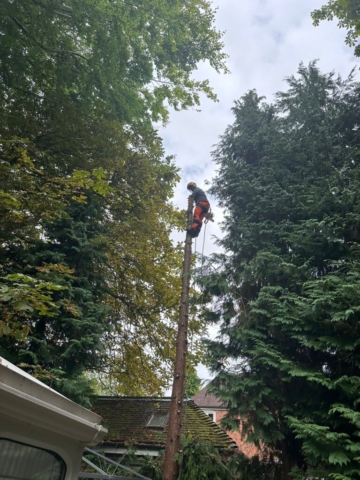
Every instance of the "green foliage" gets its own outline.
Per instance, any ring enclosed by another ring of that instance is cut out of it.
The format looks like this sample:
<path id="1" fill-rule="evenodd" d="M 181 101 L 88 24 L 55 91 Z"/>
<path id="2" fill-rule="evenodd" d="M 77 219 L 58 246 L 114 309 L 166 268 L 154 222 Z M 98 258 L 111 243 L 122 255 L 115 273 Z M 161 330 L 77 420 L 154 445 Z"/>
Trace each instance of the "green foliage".
<path id="1" fill-rule="evenodd" d="M 191 74 L 199 62 L 207 60 L 218 71 L 225 69 L 224 62 L 225 56 L 222 52 L 221 33 L 214 29 L 214 14 L 209 1 L 192 0 L 168 2 L 163 0 L 147 0 L 136 3 L 81 0 L 71 0 L 65 5 L 59 0 L 52 0 L 46 3 L 28 1 L 24 2 L 2 2 L 0 11 L 2 38 L 0 50 L 1 65 L 0 74 L 8 104 L 16 91 L 26 93 L 29 101 L 37 101 L 46 109 L 46 102 L 54 102 L 61 109 L 69 99 L 85 115 L 90 104 L 109 118 L 132 123 L 135 119 L 145 122 L 149 116 L 156 120 L 167 117 L 166 103 L 180 109 L 199 104 L 199 93 L 203 92 L 210 97 L 215 98 L 206 80 L 198 81 L 191 79 Z"/>
<path id="2" fill-rule="evenodd" d="M 183 217 L 171 204 L 173 189 L 179 178 L 173 159 L 165 157 L 161 141 L 152 124 L 153 120 L 166 121 L 169 107 L 180 109 L 199 104 L 200 92 L 216 99 L 206 80 L 195 81 L 191 77 L 199 62 L 208 61 L 216 71 L 226 70 L 220 32 L 214 28 L 214 11 L 209 2 L 201 0 L 174 1 L 154 0 L 139 3 L 80 0 L 40 2 L 25 0 L 21 2 L 1 2 L 0 9 L 0 168 L 0 353 L 75 400 L 88 406 L 95 379 L 104 389 L 123 394 L 158 394 L 167 386 L 174 350 L 181 256 L 180 246 L 172 246 L 169 236 L 172 229 L 183 228 Z M 202 323 L 194 320 L 192 328 L 196 335 L 202 328 Z"/>
<path id="3" fill-rule="evenodd" d="M 162 480 L 163 476 L 164 451 L 161 451 L 158 457 L 145 457 L 143 466 L 140 468 L 139 473 L 152 479 L 153 480 Z"/>
<path id="4" fill-rule="evenodd" d="M 201 442 L 190 437 L 185 437 L 182 442 L 182 447 L 183 451 L 178 460 L 180 465 L 180 478 L 183 480 L 207 479 L 211 477 L 215 480 L 220 480 L 229 478 L 230 474 L 225 461 L 226 457 L 222 457 L 221 453 L 210 443 Z"/>
<path id="5" fill-rule="evenodd" d="M 51 317 L 57 315 L 57 307 L 48 291 L 53 292 L 65 289 L 65 286 L 58 285 L 52 282 L 34 278 L 34 277 L 20 273 L 13 273 L 1 278 L 2 284 L 0 284 L 0 301 L 3 305 L 2 312 L 2 319 L 0 322 L 0 336 L 10 335 L 15 337 L 18 340 L 25 340 L 30 330 L 29 325 L 26 325 L 26 318 L 32 314 Z M 44 268 L 39 269 L 44 271 Z"/>
<path id="6" fill-rule="evenodd" d="M 354 51 L 356 56 L 360 56 L 360 46 L 356 44 L 358 43 L 357 40 L 360 35 L 360 15 L 359 4 L 357 0 L 328 0 L 330 1 L 319 9 L 314 10 L 311 14 L 315 26 L 319 25 L 320 21 L 325 20 L 331 21 L 335 17 L 339 20 L 338 27 L 347 29 L 346 44 L 350 46 L 356 46 Z"/>
<path id="7" fill-rule="evenodd" d="M 105 327 L 105 316 L 107 308 L 100 300 L 104 298 L 104 282 L 96 276 L 95 262 L 105 261 L 101 252 L 103 244 L 98 241 L 97 237 L 102 228 L 98 223 L 101 218 L 96 199 L 89 196 L 86 203 L 70 202 L 65 218 L 43 223 L 47 240 L 39 238 L 26 248 L 12 246 L 7 252 L 6 262 L 2 268 L 18 272 L 6 276 L 5 278 L 21 277 L 34 286 L 30 291 L 31 297 L 25 297 L 20 288 L 19 295 L 23 305 L 29 304 L 20 317 L 17 304 L 5 299 L 12 297 L 17 303 L 18 283 L 13 283 L 6 298 L 2 298 L 4 311 L 13 319 L 21 321 L 29 333 L 28 337 L 19 339 L 15 336 L 4 337 L 0 344 L 1 351 L 16 363 L 25 364 L 35 373 L 32 366 L 40 366 L 42 370 L 48 372 L 49 376 L 43 375 L 45 382 L 50 383 L 64 394 L 68 393 L 75 400 L 84 397 L 83 390 L 91 391 L 90 387 L 84 386 L 88 381 L 84 376 L 84 371 L 98 366 L 104 350 L 101 340 Z M 35 295 L 42 286 L 48 289 L 51 295 Z M 30 300 L 34 306 L 29 306 Z M 84 400 L 88 407 L 89 402 Z"/>
<path id="8" fill-rule="evenodd" d="M 185 398 L 191 398 L 199 392 L 201 388 L 201 380 L 198 376 L 196 371 L 194 370 L 186 373 L 185 386 Z"/>
<path id="9" fill-rule="evenodd" d="M 199 479 L 228 480 L 275 480 L 276 476 L 276 466 L 262 464 L 256 456 L 250 459 L 240 453 L 228 452 L 221 452 L 210 443 L 202 442 L 195 438 L 189 436 L 182 439 L 182 453 L 177 457 L 180 467 L 178 480 L 195 480 Z M 158 457 L 146 459 L 144 466 L 140 468 L 140 473 L 154 480 L 162 480 L 162 474 L 163 454 Z"/>
<path id="10" fill-rule="evenodd" d="M 360 263 L 359 259 L 360 189 L 359 146 L 360 140 L 358 128 L 360 121 L 358 108 L 360 89 L 351 76 L 345 81 L 333 74 L 322 74 L 313 62 L 307 67 L 300 65 L 298 75 L 287 78 L 288 90 L 277 94 L 275 104 L 269 105 L 254 91 L 247 92 L 234 106 L 235 123 L 227 129 L 213 155 L 220 169 L 212 185 L 212 192 L 225 210 L 224 237 L 220 242 L 225 252 L 214 257 L 214 273 L 203 277 L 204 301 L 212 301 L 211 311 L 205 314 L 209 320 L 220 323 L 219 341 L 208 342 L 208 360 L 217 376 L 214 388 L 216 395 L 227 403 L 229 410 L 229 424 L 240 416 L 244 423 L 243 434 L 258 446 L 265 445 L 282 464 L 282 478 L 290 479 L 290 470 L 299 477 L 357 478 L 360 473 L 358 446 L 358 414 L 360 377 L 359 320 Z"/>

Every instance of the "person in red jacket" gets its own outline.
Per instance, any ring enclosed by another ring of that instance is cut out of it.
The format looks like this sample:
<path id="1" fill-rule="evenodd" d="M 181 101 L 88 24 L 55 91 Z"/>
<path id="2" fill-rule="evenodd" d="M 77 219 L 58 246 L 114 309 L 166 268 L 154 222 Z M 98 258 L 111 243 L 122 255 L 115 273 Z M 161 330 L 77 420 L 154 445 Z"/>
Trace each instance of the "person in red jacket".
<path id="1" fill-rule="evenodd" d="M 188 182 L 187 189 L 191 191 L 191 195 L 193 198 L 196 205 L 194 210 L 193 221 L 191 228 L 187 230 L 190 235 L 194 238 L 198 237 L 202 226 L 203 219 L 210 209 L 210 205 L 205 193 L 203 190 L 197 187 L 196 183 L 192 182 Z"/>

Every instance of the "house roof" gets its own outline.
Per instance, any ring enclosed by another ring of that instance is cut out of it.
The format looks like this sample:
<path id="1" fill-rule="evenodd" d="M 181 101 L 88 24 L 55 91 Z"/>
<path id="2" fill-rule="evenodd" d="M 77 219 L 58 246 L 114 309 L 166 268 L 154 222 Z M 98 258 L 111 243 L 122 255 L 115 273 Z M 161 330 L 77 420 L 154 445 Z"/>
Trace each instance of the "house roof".
<path id="1" fill-rule="evenodd" d="M 130 443 L 137 446 L 149 446 L 163 448 L 166 441 L 168 416 L 170 405 L 170 398 L 138 397 L 98 397 L 93 407 L 94 411 L 103 417 L 103 422 L 109 429 L 103 443 L 122 445 Z M 223 430 L 212 421 L 193 401 L 189 400 L 184 407 L 183 432 L 190 433 L 194 437 L 204 441 L 211 441 L 216 447 L 221 449 L 236 448 L 236 445 Z M 153 425 L 165 418 L 165 428 L 147 425 L 152 418 L 156 420 Z"/>
<path id="2" fill-rule="evenodd" d="M 197 406 L 203 408 L 226 408 L 223 402 L 216 397 L 213 393 L 208 392 L 208 385 L 207 385 L 194 396 L 193 395 L 192 399 Z"/>

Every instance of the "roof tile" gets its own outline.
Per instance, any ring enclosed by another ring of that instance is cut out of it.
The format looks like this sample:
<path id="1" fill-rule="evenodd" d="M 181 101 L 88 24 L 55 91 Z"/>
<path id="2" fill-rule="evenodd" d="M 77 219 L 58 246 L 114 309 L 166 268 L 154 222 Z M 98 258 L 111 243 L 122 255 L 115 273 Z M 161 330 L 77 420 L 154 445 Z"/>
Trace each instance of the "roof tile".
<path id="1" fill-rule="evenodd" d="M 194 396 L 192 398 L 196 405 L 203 408 L 226 408 L 223 402 L 216 397 L 213 393 L 208 392 L 208 385 L 207 385 Z"/>
<path id="2" fill-rule="evenodd" d="M 103 443 L 115 443 L 121 445 L 130 443 L 136 446 L 155 446 L 163 448 L 166 441 L 167 429 L 145 427 L 153 414 L 164 416 L 169 413 L 170 403 L 170 398 L 138 397 L 98 397 L 92 410 L 103 417 L 103 423 L 109 429 Z M 218 449 L 235 448 L 235 444 L 226 433 L 207 416 L 192 400 L 188 400 L 185 404 L 183 422 L 183 433 L 190 433 L 193 437 L 203 440 L 211 441 Z"/>

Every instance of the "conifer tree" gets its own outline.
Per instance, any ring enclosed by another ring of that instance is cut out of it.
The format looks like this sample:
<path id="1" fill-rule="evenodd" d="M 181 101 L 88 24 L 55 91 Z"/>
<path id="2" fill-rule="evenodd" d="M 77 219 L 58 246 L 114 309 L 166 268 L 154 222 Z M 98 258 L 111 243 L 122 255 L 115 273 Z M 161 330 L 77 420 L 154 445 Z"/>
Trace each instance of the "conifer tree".
<path id="1" fill-rule="evenodd" d="M 92 193 L 83 204 L 71 201 L 64 217 L 45 225 L 46 237 L 37 239 L 25 250 L 21 248 L 14 248 L 7 255 L 7 262 L 13 261 L 11 270 L 12 274 L 26 275 L 30 278 L 51 281 L 61 287 L 53 293 L 51 302 L 56 309 L 48 312 L 27 311 L 27 318 L 23 320 L 30 332 L 25 343 L 11 336 L 4 337 L 0 345 L 0 353 L 11 359 L 14 363 L 29 369 L 66 396 L 89 407 L 92 393 L 92 381 L 84 376 L 84 372 L 92 370 L 100 365 L 105 352 L 101 339 L 103 333 L 110 328 L 105 314 L 110 310 L 105 304 L 105 283 L 99 266 L 105 261 L 104 241 L 100 241 L 104 232 L 101 220 L 103 215 L 101 201 Z M 62 265 L 59 269 L 53 269 L 52 265 Z"/>
<path id="2" fill-rule="evenodd" d="M 249 440 L 267 447 L 281 462 L 283 479 L 297 478 L 324 477 L 345 480 L 358 478 L 360 472 L 358 435 L 359 425 L 360 350 L 359 345 L 359 275 L 360 173 L 359 140 L 359 87 L 351 76 L 345 81 L 333 74 L 321 74 L 314 61 L 307 67 L 301 64 L 297 75 L 287 78 L 288 90 L 277 94 L 274 105 L 265 104 L 255 91 L 248 92 L 234 106 L 235 123 L 228 127 L 214 153 L 219 169 L 211 188 L 225 212 L 224 237 L 220 242 L 225 252 L 214 257 L 217 272 L 202 278 L 207 298 L 212 300 L 213 307 L 206 315 L 221 326 L 218 341 L 208 342 L 209 361 L 217 376 L 214 389 L 216 394 L 227 402 L 229 409 L 228 425 L 235 426 L 240 416 L 244 424 L 243 430 Z"/>

